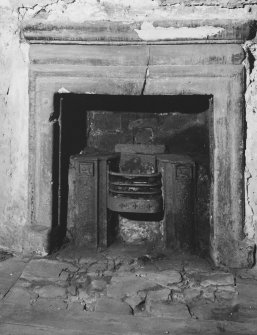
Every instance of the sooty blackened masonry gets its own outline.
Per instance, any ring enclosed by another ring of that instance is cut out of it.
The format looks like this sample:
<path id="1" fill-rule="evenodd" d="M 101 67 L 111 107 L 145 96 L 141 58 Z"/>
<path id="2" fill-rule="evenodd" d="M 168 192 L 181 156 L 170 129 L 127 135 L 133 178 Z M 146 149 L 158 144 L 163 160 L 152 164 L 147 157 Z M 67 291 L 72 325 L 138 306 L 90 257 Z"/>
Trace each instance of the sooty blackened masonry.
<path id="1" fill-rule="evenodd" d="M 65 94 L 61 96 L 62 102 L 62 118 L 59 140 L 61 139 L 59 155 L 54 159 L 58 162 L 61 179 L 59 175 L 59 211 L 70 238 L 75 244 L 96 248 L 103 248 L 119 240 L 126 244 L 151 244 L 157 247 L 193 248 L 208 249 L 209 237 L 209 196 L 210 186 L 209 163 L 209 142 L 208 127 L 211 96 L 103 96 Z"/>

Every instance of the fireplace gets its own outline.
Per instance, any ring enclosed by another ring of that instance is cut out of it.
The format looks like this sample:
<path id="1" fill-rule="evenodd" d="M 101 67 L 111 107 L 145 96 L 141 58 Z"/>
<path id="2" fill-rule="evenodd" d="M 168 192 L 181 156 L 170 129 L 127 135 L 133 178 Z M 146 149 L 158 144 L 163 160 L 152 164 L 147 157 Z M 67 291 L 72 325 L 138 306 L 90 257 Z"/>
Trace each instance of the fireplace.
<path id="1" fill-rule="evenodd" d="M 32 229 L 46 237 L 61 240 L 66 229 L 71 228 L 69 219 L 67 228 L 60 216 L 67 216 L 69 205 L 69 192 L 64 188 L 69 184 L 61 180 L 63 175 L 59 168 L 66 165 L 66 182 L 68 178 L 68 159 L 73 164 L 74 170 L 79 169 L 86 174 L 92 174 L 92 166 L 86 161 L 96 153 L 108 152 L 111 156 L 105 160 L 94 158 L 100 164 L 106 165 L 107 176 L 118 176 L 122 171 L 116 167 L 109 169 L 109 158 L 115 162 L 116 154 L 123 155 L 114 148 L 118 144 L 164 145 L 166 152 L 159 155 L 180 155 L 179 160 L 171 156 L 166 160 L 180 165 L 182 175 L 186 170 L 185 165 L 190 165 L 192 176 L 193 192 L 198 192 L 199 196 L 194 194 L 194 208 L 192 212 L 192 243 L 208 249 L 215 263 L 237 267 L 252 264 L 253 254 L 253 247 L 245 242 L 243 231 L 244 213 L 244 87 L 245 75 L 242 63 L 244 56 L 239 35 L 225 29 L 223 35 L 211 40 L 173 41 L 144 43 L 139 40 L 110 43 L 87 43 L 79 45 L 74 42 L 57 46 L 54 42 L 43 44 L 37 42 L 33 31 L 29 27 L 25 33 L 33 43 L 30 50 L 30 208 Z M 106 224 L 103 218 L 105 211 L 111 211 L 111 215 L 124 217 L 118 219 L 118 223 L 126 229 L 139 221 L 134 218 L 127 211 L 125 216 L 110 204 L 110 190 L 108 186 L 103 208 L 98 211 L 99 215 L 95 227 Z M 77 124 L 76 140 L 70 142 L 67 157 L 63 156 L 63 151 L 60 147 L 60 123 L 69 127 L 73 121 Z M 192 135 L 195 140 L 184 143 L 183 127 L 189 120 L 196 125 L 193 129 Z M 168 140 L 163 134 L 175 129 L 167 126 L 181 122 L 179 130 L 173 140 Z M 142 127 L 127 127 L 127 133 L 120 125 L 130 121 L 132 116 L 136 124 L 142 122 Z M 163 183 L 163 176 L 160 157 L 155 157 L 157 162 L 155 174 L 162 173 L 160 177 Z M 66 199 L 60 208 L 59 198 L 60 186 L 63 186 L 62 194 L 66 194 Z M 100 229 L 96 234 L 97 246 L 105 229 Z M 158 220 L 141 220 L 141 222 L 161 222 L 165 214 L 157 212 L 162 215 Z M 162 201 L 165 202 L 164 187 L 162 183 Z M 95 128 L 98 121 L 103 125 L 103 129 Z M 110 125 L 106 136 L 104 127 Z M 166 130 L 160 129 L 160 119 L 163 126 Z M 76 165 L 81 158 L 81 165 Z M 169 111 L 167 106 L 173 106 Z M 129 238 L 123 234 L 123 239 Z M 67 121 L 65 117 L 72 118 Z"/>
<path id="2" fill-rule="evenodd" d="M 209 126 L 212 115 L 212 96 L 191 95 L 175 96 L 124 96 L 76 94 L 57 94 L 55 112 L 50 119 L 54 121 L 53 180 L 53 200 L 54 226 L 67 225 L 67 236 L 77 246 L 84 246 L 90 248 L 106 248 L 116 240 L 128 244 L 145 244 L 158 247 L 198 249 L 208 253 L 210 228 L 209 221 L 210 181 Z"/>

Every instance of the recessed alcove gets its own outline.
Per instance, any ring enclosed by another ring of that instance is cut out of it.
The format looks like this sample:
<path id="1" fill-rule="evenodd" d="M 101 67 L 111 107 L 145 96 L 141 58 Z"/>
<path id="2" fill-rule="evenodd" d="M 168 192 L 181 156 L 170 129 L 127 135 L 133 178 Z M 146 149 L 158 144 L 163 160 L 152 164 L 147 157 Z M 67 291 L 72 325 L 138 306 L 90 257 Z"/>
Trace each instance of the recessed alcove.
<path id="1" fill-rule="evenodd" d="M 53 225 L 62 225 L 65 230 L 67 223 L 67 216 L 69 217 L 68 234 L 76 225 L 76 220 L 69 211 L 68 204 L 69 191 L 68 180 L 70 159 L 72 155 L 96 153 L 115 153 L 115 144 L 131 144 L 135 143 L 157 145 L 164 145 L 166 154 L 188 155 L 196 165 L 194 184 L 194 195 L 192 199 L 192 218 L 186 227 L 181 227 L 182 235 L 188 235 L 188 243 L 175 243 L 181 247 L 201 250 L 208 254 L 210 232 L 209 219 L 210 184 L 209 131 L 209 119 L 212 115 L 212 97 L 195 95 L 187 96 L 124 96 L 69 94 L 56 94 L 55 99 L 55 113 L 51 115 L 51 120 L 56 120 L 54 129 L 53 154 Z M 116 233 L 110 240 L 121 239 L 124 243 L 140 244 L 144 242 L 153 243 L 153 239 L 162 239 L 162 233 L 160 229 L 161 214 L 154 215 L 126 213 L 119 217 L 121 226 Z M 81 236 L 73 241 L 86 246 L 88 241 Z M 86 226 L 87 214 L 85 212 L 84 221 L 77 224 Z M 76 203 L 80 200 L 75 198 L 72 200 Z"/>

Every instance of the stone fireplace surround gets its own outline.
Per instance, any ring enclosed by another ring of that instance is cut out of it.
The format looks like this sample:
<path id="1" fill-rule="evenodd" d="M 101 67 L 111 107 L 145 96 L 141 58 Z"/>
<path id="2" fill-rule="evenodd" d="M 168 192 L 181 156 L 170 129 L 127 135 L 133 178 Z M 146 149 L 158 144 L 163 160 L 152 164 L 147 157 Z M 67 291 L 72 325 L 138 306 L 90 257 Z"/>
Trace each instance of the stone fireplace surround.
<path id="1" fill-rule="evenodd" d="M 54 111 L 54 95 L 60 93 L 124 95 L 207 95 L 213 98 L 213 111 L 209 125 L 210 139 L 211 190 L 210 213 L 210 225 L 211 229 L 210 240 L 211 256 L 216 265 L 226 265 L 232 267 L 252 266 L 254 246 L 247 243 L 243 235 L 244 212 L 244 149 L 245 131 L 244 108 L 245 70 L 242 63 L 245 57 L 241 43 L 251 37 L 250 25 L 243 23 L 233 26 L 219 22 L 219 26 L 223 25 L 222 32 L 212 37 L 208 36 L 199 38 L 171 39 L 148 41 L 143 40 L 122 25 L 105 23 L 97 26 L 80 26 L 75 28 L 28 26 L 24 26 L 24 36 L 30 43 L 30 131 L 29 146 L 30 158 L 29 185 L 30 195 L 29 208 L 32 230 L 38 236 L 39 248 L 44 249 L 46 240 L 52 224 L 52 181 L 53 125 L 49 120 Z M 202 22 L 195 22 L 194 27 L 202 26 Z M 183 26 L 192 26 L 191 22 L 184 22 Z"/>

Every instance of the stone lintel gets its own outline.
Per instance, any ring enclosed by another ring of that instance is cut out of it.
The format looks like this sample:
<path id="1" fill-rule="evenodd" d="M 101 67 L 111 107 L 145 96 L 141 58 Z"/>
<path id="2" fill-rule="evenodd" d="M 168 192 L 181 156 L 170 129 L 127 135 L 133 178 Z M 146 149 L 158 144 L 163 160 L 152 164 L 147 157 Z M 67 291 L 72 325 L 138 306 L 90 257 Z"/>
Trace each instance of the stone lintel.
<path id="1" fill-rule="evenodd" d="M 165 20 L 150 22 L 144 22 L 140 21 L 130 23 L 126 22 L 100 21 L 89 21 L 81 23 L 69 22 L 65 23 L 47 22 L 36 20 L 24 21 L 22 29 L 23 35 L 28 42 L 32 43 L 51 43 L 88 44 L 86 43 L 99 44 L 113 43 L 120 44 L 171 44 L 190 43 L 194 40 L 194 43 L 242 43 L 255 37 L 256 33 L 257 21 L 253 20 L 205 20 Z"/>

